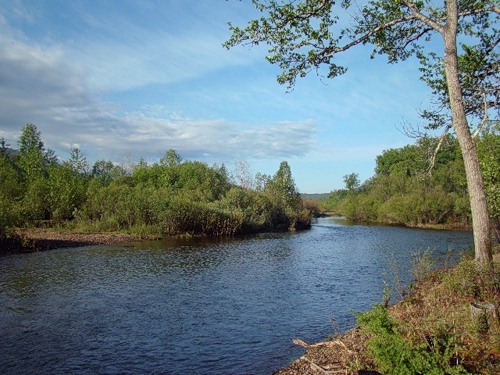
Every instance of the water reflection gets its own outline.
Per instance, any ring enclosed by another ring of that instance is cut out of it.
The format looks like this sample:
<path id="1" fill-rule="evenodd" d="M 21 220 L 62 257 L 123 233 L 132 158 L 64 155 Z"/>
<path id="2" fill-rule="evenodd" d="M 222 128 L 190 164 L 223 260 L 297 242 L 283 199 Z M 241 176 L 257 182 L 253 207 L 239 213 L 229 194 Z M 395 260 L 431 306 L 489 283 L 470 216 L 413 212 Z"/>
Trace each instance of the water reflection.
<path id="1" fill-rule="evenodd" d="M 317 222 L 310 231 L 301 233 L 264 234 L 248 238 L 204 241 L 199 239 L 140 242 L 114 246 L 93 246 L 31 254 L 9 255 L 0 258 L 0 370 L 1 374 L 36 373 L 43 374 L 76 372 L 80 373 L 269 374 L 301 354 L 301 349 L 291 345 L 291 338 L 298 337 L 310 341 L 320 340 L 331 332 L 330 318 L 334 317 L 341 329 L 347 329 L 355 323 L 350 309 L 364 310 L 381 297 L 384 272 L 390 271 L 392 261 L 404 272 L 409 269 L 412 252 L 433 247 L 437 255 L 444 257 L 448 250 L 472 246 L 471 233 L 429 231 L 387 227 L 345 226 L 339 221 L 325 218 Z"/>

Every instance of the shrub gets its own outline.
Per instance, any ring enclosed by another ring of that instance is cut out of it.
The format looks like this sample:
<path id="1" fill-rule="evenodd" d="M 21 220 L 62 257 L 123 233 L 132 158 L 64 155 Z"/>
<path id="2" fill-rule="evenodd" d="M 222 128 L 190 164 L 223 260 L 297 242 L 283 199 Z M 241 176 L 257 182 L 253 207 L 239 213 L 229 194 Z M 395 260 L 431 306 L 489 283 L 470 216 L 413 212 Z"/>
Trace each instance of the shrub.
<path id="1" fill-rule="evenodd" d="M 467 374 L 468 372 L 460 365 L 455 364 L 454 358 L 456 351 L 457 343 L 454 336 L 446 329 L 431 333 L 427 336 L 423 342 L 413 342 L 404 337 L 403 332 L 396 321 L 390 317 L 389 310 L 381 305 L 375 305 L 372 309 L 358 316 L 357 320 L 363 331 L 370 335 L 367 345 L 380 372 L 387 375 L 395 374 L 405 374 L 409 375 L 428 374 L 436 375 L 445 374 Z"/>

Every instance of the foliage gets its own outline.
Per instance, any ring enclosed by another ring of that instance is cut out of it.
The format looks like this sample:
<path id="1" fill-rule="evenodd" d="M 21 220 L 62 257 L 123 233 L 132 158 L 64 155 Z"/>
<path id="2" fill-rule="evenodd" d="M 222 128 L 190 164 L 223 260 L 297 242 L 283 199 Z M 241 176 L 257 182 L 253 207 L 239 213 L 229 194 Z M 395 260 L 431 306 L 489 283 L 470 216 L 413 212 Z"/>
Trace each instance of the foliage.
<path id="1" fill-rule="evenodd" d="M 425 342 L 413 342 L 406 339 L 400 325 L 390 317 L 389 311 L 382 305 L 375 305 L 372 309 L 358 316 L 358 323 L 362 328 L 364 332 L 370 335 L 367 345 L 381 373 L 386 374 L 416 374 L 468 374 L 463 366 L 454 364 L 454 358 L 457 348 L 457 343 L 454 336 L 444 331 L 432 336 L 429 336 Z"/>
<path id="2" fill-rule="evenodd" d="M 415 226 L 438 226 L 443 225 L 470 228 L 471 218 L 465 173 L 459 145 L 454 136 L 447 136 L 436 158 L 432 169 L 430 169 L 430 157 L 439 139 L 433 138 L 419 139 L 415 144 L 387 150 L 376 158 L 375 175 L 356 189 L 343 189 L 332 192 L 327 200 L 321 204 L 323 209 L 344 216 L 353 221 Z M 498 223 L 499 201 L 499 165 L 498 159 L 500 134 L 487 127 L 479 135 L 477 141 L 482 170 L 485 180 L 488 205 L 492 219 Z M 355 173 L 344 177 L 345 181 Z"/>
<path id="3" fill-rule="evenodd" d="M 23 178 L 26 182 L 30 183 L 46 176 L 46 168 L 49 161 L 47 157 L 49 154 L 45 151 L 43 142 L 41 139 L 41 135 L 35 125 L 31 124 L 27 124 L 22 130 L 18 143 L 19 149 L 19 154 L 17 162 Z"/>
<path id="4" fill-rule="evenodd" d="M 171 167 L 175 166 L 181 163 L 182 161 L 182 157 L 175 150 L 171 149 L 169 149 L 165 154 L 163 158 L 160 160 L 160 164 L 164 166 Z"/>
<path id="5" fill-rule="evenodd" d="M 478 151 L 485 185 L 486 195 L 488 202 L 489 211 L 493 221 L 497 238 L 500 242 L 500 157 L 500 122 L 499 122 L 489 124 L 480 135 L 478 142 Z"/>
<path id="6" fill-rule="evenodd" d="M 23 184 L 21 182 L 17 168 L 15 164 L 5 153 L 0 156 L 0 235 L 5 232 L 6 228 L 13 226 L 19 222 L 19 216 L 17 212 L 19 208 L 17 200 L 23 194 L 24 188 Z"/>
<path id="7" fill-rule="evenodd" d="M 349 191 L 353 191 L 359 188 L 360 187 L 360 183 L 359 176 L 357 173 L 352 173 L 348 175 L 345 175 L 343 178 L 345 184 L 345 188 Z"/>
<path id="8" fill-rule="evenodd" d="M 286 161 L 283 161 L 275 175 L 267 182 L 264 192 L 268 194 L 273 206 L 271 221 L 276 228 L 287 229 L 301 229 L 310 225 L 310 214 L 302 209 L 302 200 L 293 180 L 290 167 Z"/>
<path id="9" fill-rule="evenodd" d="M 311 216 L 317 217 L 321 216 L 322 212 L 321 208 L 321 204 L 319 201 L 311 199 L 303 199 L 303 207 L 313 215 Z"/>
<path id="10" fill-rule="evenodd" d="M 40 133 L 35 125 L 29 124 L 23 129 L 19 142 L 20 149 L 18 155 L 6 152 L 5 145 L 1 142 L 0 165 L 0 235 L 4 235 L 9 228 L 17 225 L 30 226 L 66 226 L 91 231 L 126 231 L 141 237 L 157 238 L 169 235 L 193 235 L 230 236 L 241 233 L 290 229 L 302 229 L 310 226 L 310 211 L 302 209 L 302 201 L 294 183 L 288 163 L 283 162 L 273 179 L 259 174 L 259 190 L 253 190 L 250 185 L 243 188 L 232 185 L 224 165 L 211 167 L 199 161 L 183 161 L 181 156 L 174 150 L 168 150 L 158 163 L 149 165 L 143 160 L 127 170 L 109 161 L 99 160 L 90 169 L 85 156 L 78 147 L 73 147 L 68 161 L 57 162 L 52 153 L 46 151 Z"/>
<path id="11" fill-rule="evenodd" d="M 51 219 L 59 222 L 73 218 L 76 211 L 82 207 L 85 202 L 88 178 L 83 169 L 84 165 L 75 165 L 71 161 L 65 162 L 61 165 L 53 166 L 49 169 L 47 182 L 48 192 L 48 202 L 51 214 Z"/>
<path id="12" fill-rule="evenodd" d="M 325 67 L 327 78 L 333 78 L 346 73 L 347 68 L 338 64 L 337 55 L 348 51 L 359 45 L 372 45 L 372 57 L 384 54 L 392 64 L 414 56 L 419 60 L 422 80 L 428 84 L 437 98 L 437 107 L 441 109 L 449 108 L 448 86 L 445 76 L 444 57 L 431 48 L 431 43 L 439 33 L 443 38 L 450 37 L 449 30 L 445 30 L 446 25 L 453 22 L 452 10 L 444 5 L 440 6 L 434 2 L 394 1 L 372 1 L 359 5 L 351 1 L 310 1 L 252 0 L 262 17 L 249 21 L 245 28 L 228 23 L 232 36 L 224 45 L 228 48 L 238 45 L 254 45 L 265 44 L 269 47 L 267 59 L 270 63 L 278 65 L 282 71 L 277 77 L 279 83 L 293 87 L 297 77 L 303 77 L 314 71 L 320 75 Z M 488 106 L 498 108 L 498 52 L 496 48 L 498 31 L 495 22 L 500 12 L 495 1 L 460 1 L 457 5 L 457 35 L 460 45 L 458 60 L 463 97 L 467 114 L 482 118 L 486 98 Z M 428 111 L 422 114 L 435 125 L 446 123 L 445 115 L 438 110 Z"/>

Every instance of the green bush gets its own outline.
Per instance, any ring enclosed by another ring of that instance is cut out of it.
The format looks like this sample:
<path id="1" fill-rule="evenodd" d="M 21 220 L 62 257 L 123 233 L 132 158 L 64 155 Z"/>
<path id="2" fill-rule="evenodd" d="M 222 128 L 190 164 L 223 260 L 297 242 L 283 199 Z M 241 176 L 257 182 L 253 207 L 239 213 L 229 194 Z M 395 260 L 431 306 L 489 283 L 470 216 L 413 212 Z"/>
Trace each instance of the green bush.
<path id="1" fill-rule="evenodd" d="M 405 338 L 396 321 L 390 317 L 388 309 L 378 304 L 368 311 L 357 316 L 358 323 L 364 332 L 370 335 L 367 345 L 380 372 L 386 375 L 414 375 L 468 374 L 462 365 L 454 365 L 454 361 L 457 345 L 454 335 L 449 333 L 446 327 L 438 331 L 430 332 L 422 342 L 412 342 Z"/>

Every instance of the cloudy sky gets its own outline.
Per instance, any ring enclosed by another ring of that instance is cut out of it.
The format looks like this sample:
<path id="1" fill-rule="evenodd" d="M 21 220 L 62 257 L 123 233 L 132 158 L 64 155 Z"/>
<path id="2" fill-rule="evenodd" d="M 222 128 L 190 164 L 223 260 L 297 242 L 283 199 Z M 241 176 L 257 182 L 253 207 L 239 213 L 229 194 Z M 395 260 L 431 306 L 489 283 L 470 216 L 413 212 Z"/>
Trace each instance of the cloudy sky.
<path id="1" fill-rule="evenodd" d="M 157 162 L 167 149 L 176 149 L 184 159 L 226 164 L 230 171 L 238 161 L 246 161 L 254 172 L 274 174 L 283 160 L 288 161 L 299 190 L 305 193 L 326 192 L 343 187 L 342 176 L 356 171 L 363 181 L 373 175 L 375 157 L 385 149 L 397 147 L 414 142 L 401 131 L 404 124 L 419 124 L 418 111 L 429 103 L 429 90 L 418 80 L 418 66 L 413 61 L 387 66 L 384 56 L 370 61 L 368 49 L 360 48 L 338 58 L 350 68 L 347 74 L 334 80 L 319 79 L 315 74 L 298 81 L 294 91 L 289 93 L 275 81 L 279 70 L 265 61 L 266 49 L 239 47 L 227 50 L 221 45 L 229 36 L 227 22 L 242 26 L 256 14 L 249 0 L 0 0 L 0 136 L 15 148 L 22 127 L 27 123 L 36 124 L 47 147 L 52 149 L 65 160 L 72 145 L 78 145 L 91 163 L 101 159 L 117 162 L 142 158 L 149 162 Z"/>

